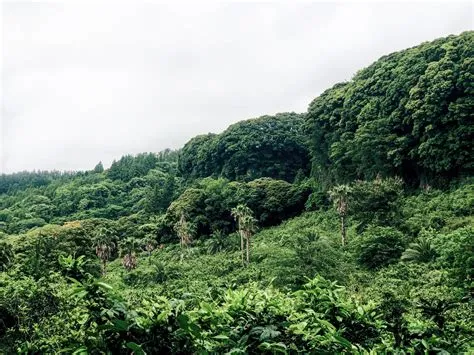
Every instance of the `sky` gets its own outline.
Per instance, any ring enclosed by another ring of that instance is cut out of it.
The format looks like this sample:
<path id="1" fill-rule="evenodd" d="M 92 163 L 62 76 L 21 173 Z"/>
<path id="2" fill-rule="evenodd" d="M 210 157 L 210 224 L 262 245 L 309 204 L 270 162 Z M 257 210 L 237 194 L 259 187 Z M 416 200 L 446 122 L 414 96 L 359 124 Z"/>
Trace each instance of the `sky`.
<path id="1" fill-rule="evenodd" d="M 7 173 L 25 170 L 90 170 L 101 160 L 106 167 L 121 155 L 180 148 L 193 136 L 210 132 L 218 133 L 237 121 L 280 112 L 305 112 L 311 100 L 336 83 L 351 79 L 356 72 L 386 54 L 441 37 L 473 29 L 473 2 L 378 2 L 360 3 L 339 1 L 331 3 L 285 2 L 236 3 L 123 1 L 107 2 L 50 1 L 46 2 L 6 1 L 1 4 L 0 84 L 0 172 Z"/>

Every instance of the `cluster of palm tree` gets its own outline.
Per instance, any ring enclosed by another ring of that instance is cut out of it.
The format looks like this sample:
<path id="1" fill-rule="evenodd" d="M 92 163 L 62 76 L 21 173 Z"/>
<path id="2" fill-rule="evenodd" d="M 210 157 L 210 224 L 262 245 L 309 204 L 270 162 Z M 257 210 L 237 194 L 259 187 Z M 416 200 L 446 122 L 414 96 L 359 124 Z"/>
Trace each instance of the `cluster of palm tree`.
<path id="1" fill-rule="evenodd" d="M 250 262 L 251 237 L 256 232 L 257 226 L 252 210 L 246 206 L 241 204 L 231 210 L 231 213 L 237 223 L 241 244 L 241 252 L 242 264 L 246 267 Z M 95 252 L 101 261 L 102 276 L 106 275 L 108 262 L 116 251 L 117 247 L 115 240 L 114 233 L 103 226 L 97 232 L 94 239 Z M 119 243 L 119 250 L 122 257 L 122 264 L 127 271 L 137 268 L 138 260 L 136 252 L 138 243 L 134 238 L 127 238 Z M 192 223 L 186 220 L 184 212 L 179 221 L 175 224 L 174 229 L 180 240 L 181 247 L 188 247 L 191 243 L 197 227 Z M 147 251 L 150 257 L 152 251 L 156 248 L 156 242 L 153 237 L 149 236 L 142 247 Z M 221 244 L 218 248 L 222 248 Z"/>
<path id="2" fill-rule="evenodd" d="M 253 215 L 253 211 L 247 206 L 240 204 L 231 210 L 231 213 L 237 223 L 238 228 L 238 232 L 240 236 L 241 246 L 242 263 L 244 266 L 249 264 L 250 260 L 251 236 L 256 232 L 256 220 Z M 174 229 L 179 238 L 181 247 L 188 247 L 191 243 L 196 232 L 196 225 L 187 220 L 183 212 L 178 222 L 174 225 Z M 224 234 L 220 231 L 216 231 L 206 245 L 210 253 L 223 250 L 225 246 Z"/>
<path id="3" fill-rule="evenodd" d="M 96 254 L 101 261 L 102 267 L 102 275 L 106 275 L 108 261 L 110 260 L 115 252 L 117 247 L 114 241 L 116 239 L 111 231 L 106 228 L 100 228 L 96 233 L 94 245 Z M 132 238 L 127 238 L 119 242 L 119 250 L 122 257 L 122 264 L 128 272 L 137 267 L 138 261 L 136 253 L 138 243 L 136 239 Z M 145 248 L 150 254 L 154 247 L 155 244 L 151 241 L 147 241 Z"/>

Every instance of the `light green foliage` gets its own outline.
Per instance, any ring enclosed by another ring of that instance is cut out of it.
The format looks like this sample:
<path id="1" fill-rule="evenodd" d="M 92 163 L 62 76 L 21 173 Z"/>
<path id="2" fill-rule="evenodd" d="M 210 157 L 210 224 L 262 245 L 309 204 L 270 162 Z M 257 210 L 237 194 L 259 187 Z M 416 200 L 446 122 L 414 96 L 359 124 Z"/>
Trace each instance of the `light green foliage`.
<path id="1" fill-rule="evenodd" d="M 13 263 L 0 274 L 0 308 L 1 312 L 0 347 L 8 350 L 21 348 L 25 351 L 54 352 L 79 350 L 113 352 L 142 350 L 148 353 L 179 351 L 183 353 L 245 351 L 276 352 L 383 352 L 443 349 L 450 352 L 469 349 L 470 327 L 473 310 L 467 299 L 472 278 L 472 226 L 469 218 L 472 184 L 467 180 L 447 191 L 434 190 L 407 196 L 395 181 L 383 179 L 369 182 L 356 182 L 349 186 L 357 191 L 358 201 L 352 196 L 350 206 L 368 206 L 373 216 L 361 234 L 356 227 L 369 216 L 349 209 L 348 246 L 342 250 L 339 240 L 340 214 L 332 208 L 311 212 L 288 220 L 277 226 L 260 230 L 252 238 L 250 264 L 242 269 L 239 236 L 216 231 L 209 239 L 197 239 L 187 248 L 179 248 L 176 238 L 171 244 L 160 245 L 166 226 L 166 214 L 152 218 L 133 213 L 114 222 L 107 219 L 89 219 L 57 225 L 47 225 L 18 236 L 8 235 L 4 241 L 13 246 Z M 224 215 L 212 211 L 223 210 L 242 193 L 242 183 L 210 179 L 199 183 L 174 202 L 168 211 L 188 211 L 215 224 Z M 423 262 L 403 262 L 399 257 L 410 245 L 427 238 L 436 252 L 436 258 L 423 258 Z M 109 241 L 119 248 L 107 254 L 107 274 L 100 280 L 95 245 L 101 245 Z M 430 220 L 440 214 L 451 216 L 437 229 L 419 231 L 410 227 L 415 220 Z M 136 263 L 124 263 L 121 256 L 132 255 Z M 249 185 L 259 191 L 258 186 L 268 184 L 265 179 Z M 265 196 L 257 194 L 263 206 L 268 206 Z M 150 250 L 143 248 L 150 242 L 155 244 Z M 278 189 L 266 196 L 279 196 Z M 257 203 L 256 197 L 248 202 Z"/>
<path id="2" fill-rule="evenodd" d="M 419 234 L 423 229 L 436 231 L 451 230 L 461 226 L 469 225 L 472 221 L 470 219 L 474 213 L 474 185 L 469 178 L 465 183 L 458 186 L 454 186 L 449 193 L 441 190 L 431 188 L 405 199 L 400 203 L 402 211 L 402 223 L 401 227 L 409 233 L 415 236 Z"/>

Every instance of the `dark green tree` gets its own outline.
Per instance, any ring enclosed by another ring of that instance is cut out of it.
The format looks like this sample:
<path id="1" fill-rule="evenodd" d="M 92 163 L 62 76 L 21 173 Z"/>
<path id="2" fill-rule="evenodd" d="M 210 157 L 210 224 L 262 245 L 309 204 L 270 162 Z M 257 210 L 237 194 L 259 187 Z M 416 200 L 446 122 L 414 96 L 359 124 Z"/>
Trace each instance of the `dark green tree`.
<path id="1" fill-rule="evenodd" d="M 100 161 L 94 168 L 94 170 L 93 168 L 94 173 L 101 173 L 105 170 L 104 169 L 102 162 Z"/>
<path id="2" fill-rule="evenodd" d="M 264 116 L 254 119 L 243 121 L 230 126 L 227 130 L 218 135 L 211 134 L 195 137 L 184 146 L 181 152 L 179 160 L 179 171 L 186 179 L 212 176 L 226 178 L 230 180 L 239 180 L 248 181 L 262 177 L 269 177 L 293 182 L 299 170 L 308 171 L 309 165 L 309 155 L 302 129 L 303 125 L 303 116 L 295 113 L 283 113 L 273 116 Z"/>

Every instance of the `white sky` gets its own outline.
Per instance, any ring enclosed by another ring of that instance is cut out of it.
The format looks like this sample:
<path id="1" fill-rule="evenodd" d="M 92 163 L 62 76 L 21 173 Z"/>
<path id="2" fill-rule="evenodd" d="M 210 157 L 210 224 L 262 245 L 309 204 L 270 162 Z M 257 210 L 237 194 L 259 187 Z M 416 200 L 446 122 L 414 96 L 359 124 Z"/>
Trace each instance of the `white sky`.
<path id="1" fill-rule="evenodd" d="M 115 2 L 25 2 L 3 1 L 1 12 L 2 28 L 0 94 L 3 104 L 0 119 L 0 172 L 40 169 L 74 170 L 91 169 L 101 159 L 106 166 L 122 155 L 180 147 L 193 136 L 209 132 L 220 132 L 230 124 L 248 118 L 288 111 L 304 112 L 312 99 L 335 83 L 350 79 L 355 72 L 383 55 L 440 37 L 473 29 L 473 4 L 469 2 L 333 3 L 248 3 L 162 3 L 137 1 Z"/>

